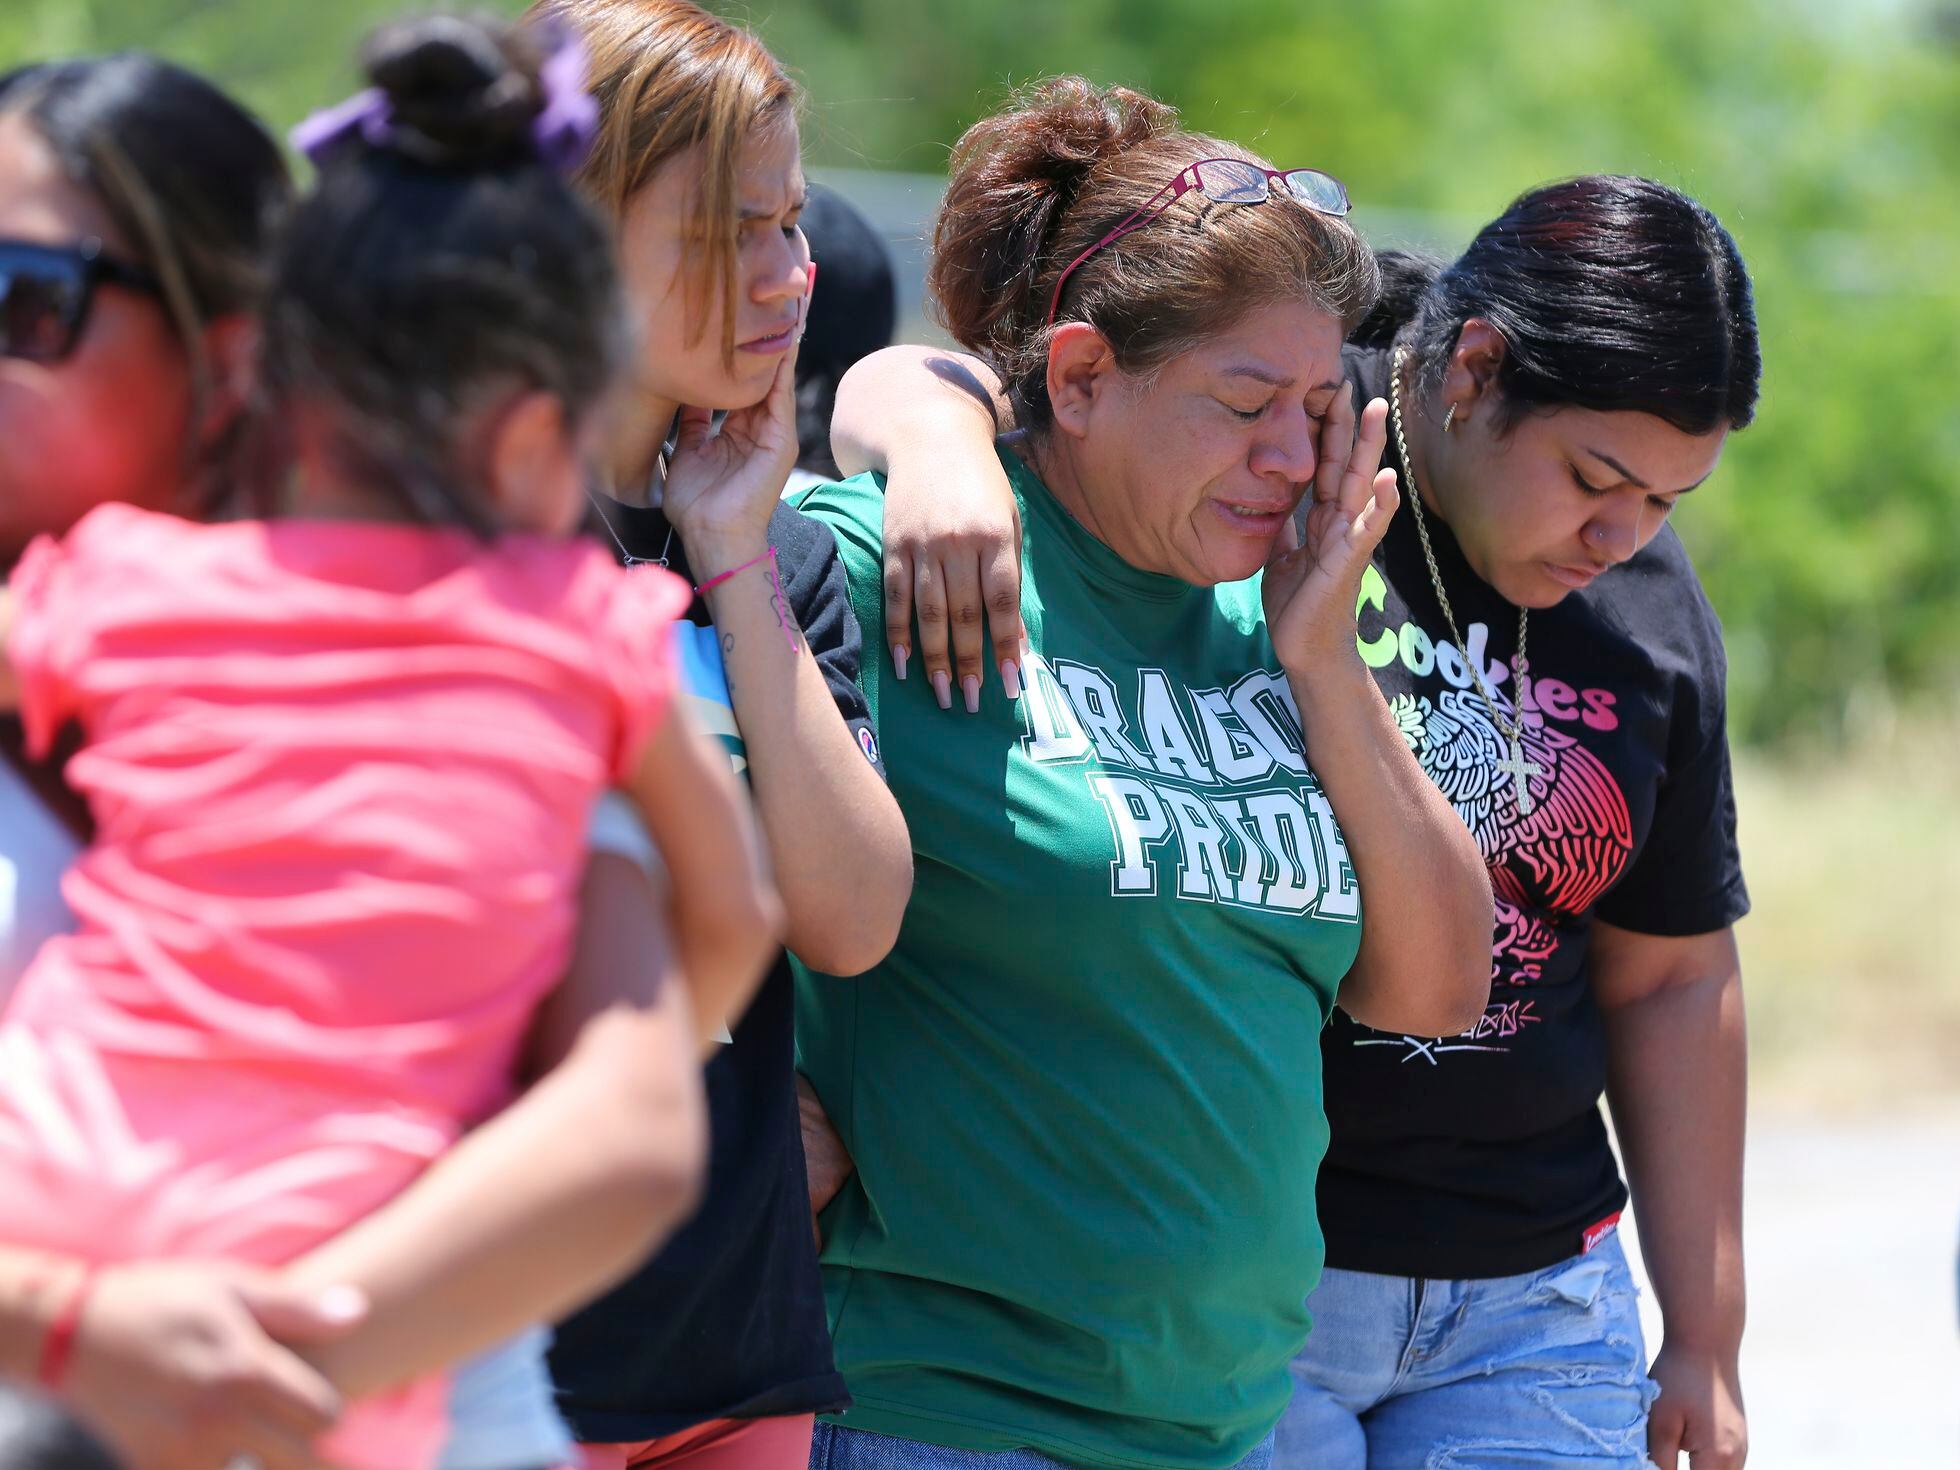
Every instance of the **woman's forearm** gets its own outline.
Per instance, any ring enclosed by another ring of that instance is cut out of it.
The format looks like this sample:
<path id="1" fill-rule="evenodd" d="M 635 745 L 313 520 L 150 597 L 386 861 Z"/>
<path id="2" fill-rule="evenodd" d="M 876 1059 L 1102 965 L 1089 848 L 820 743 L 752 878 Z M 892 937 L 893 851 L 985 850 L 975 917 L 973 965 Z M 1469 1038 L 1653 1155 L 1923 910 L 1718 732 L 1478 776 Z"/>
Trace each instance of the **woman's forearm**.
<path id="1" fill-rule="evenodd" d="M 352 1284 L 371 1302 L 367 1321 L 344 1341 L 306 1354 L 348 1395 L 370 1393 L 458 1361 L 538 1322 L 558 1319 L 630 1272 L 693 1210 L 702 1186 L 706 1153 L 705 1111 L 686 987 L 669 983 L 645 1009 L 617 1008 L 588 1024 L 565 1061 L 503 1113 L 466 1137 L 406 1193 L 293 1265 L 288 1274 L 302 1288 Z"/>
<path id="2" fill-rule="evenodd" d="M 886 471 L 911 448 L 933 455 L 958 446 L 989 457 L 995 437 L 1013 427 L 1013 411 L 998 377 L 981 360 L 959 352 L 916 346 L 893 346 L 854 363 L 840 382 L 831 428 L 832 453 L 846 477 L 869 470 Z"/>
<path id="3" fill-rule="evenodd" d="M 1487 1005 L 1493 910 L 1487 874 L 1474 840 L 1443 794 L 1422 772 L 1371 677 L 1358 660 L 1316 676 L 1288 673 L 1302 717 L 1309 762 L 1337 816 L 1363 898 L 1363 933 L 1358 959 L 1339 991 L 1339 1003 L 1356 1021 L 1380 1029 L 1430 1036 L 1452 1035 L 1473 1026 Z"/>
<path id="4" fill-rule="evenodd" d="M 771 578 L 758 566 L 707 593 L 748 763 L 751 790 L 787 923 L 785 944 L 812 968 L 836 975 L 858 974 L 882 960 L 894 944 L 913 881 L 909 837 L 896 801 L 857 745 L 804 638 L 787 611 L 779 617 Z M 705 570 L 748 561 L 753 549 L 705 539 L 688 545 L 691 559 Z"/>
<path id="5" fill-rule="evenodd" d="M 1622 1001 L 1608 978 L 1601 997 L 1608 1052 L 1608 1098 L 1631 1189 L 1643 1256 L 1665 1324 L 1665 1342 L 1677 1351 L 1690 1350 L 1734 1364 L 1746 1319 L 1742 1243 L 1742 1178 L 1746 1101 L 1746 1037 L 1739 967 L 1731 941 L 1705 945 L 1719 962 L 1685 979 L 1668 979 Z M 1653 940 L 1656 947 L 1683 941 Z"/>

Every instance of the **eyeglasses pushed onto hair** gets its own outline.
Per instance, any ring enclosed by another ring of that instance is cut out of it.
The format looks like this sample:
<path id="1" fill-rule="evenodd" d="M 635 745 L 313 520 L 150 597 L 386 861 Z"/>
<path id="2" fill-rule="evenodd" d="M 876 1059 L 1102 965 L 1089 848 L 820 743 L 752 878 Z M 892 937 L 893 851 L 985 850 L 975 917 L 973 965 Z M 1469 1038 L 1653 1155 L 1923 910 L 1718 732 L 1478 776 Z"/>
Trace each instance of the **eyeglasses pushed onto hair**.
<path id="1" fill-rule="evenodd" d="M 1103 237 L 1075 258 L 1062 272 L 1052 292 L 1045 325 L 1053 325 L 1063 288 L 1070 275 L 1100 249 L 1157 218 L 1186 193 L 1195 190 L 1212 203 L 1260 205 L 1277 193 L 1321 214 L 1337 217 L 1348 215 L 1352 206 L 1344 184 L 1332 174 L 1309 168 L 1275 170 L 1242 159 L 1214 158 L 1192 162 Z"/>

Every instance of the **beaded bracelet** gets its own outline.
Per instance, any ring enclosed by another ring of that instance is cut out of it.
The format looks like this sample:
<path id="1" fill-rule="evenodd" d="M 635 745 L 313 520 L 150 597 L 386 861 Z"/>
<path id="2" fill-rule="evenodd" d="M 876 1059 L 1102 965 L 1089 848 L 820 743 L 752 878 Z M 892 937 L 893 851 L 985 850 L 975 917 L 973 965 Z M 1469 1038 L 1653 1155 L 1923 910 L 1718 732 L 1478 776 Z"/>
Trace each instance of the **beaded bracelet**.
<path id="1" fill-rule="evenodd" d="M 799 647 L 796 630 L 791 621 L 781 584 L 775 547 L 770 547 L 765 553 L 708 579 L 693 589 L 697 595 L 702 595 L 748 569 L 767 561 L 774 592 L 773 606 L 791 652 L 795 653 Z"/>

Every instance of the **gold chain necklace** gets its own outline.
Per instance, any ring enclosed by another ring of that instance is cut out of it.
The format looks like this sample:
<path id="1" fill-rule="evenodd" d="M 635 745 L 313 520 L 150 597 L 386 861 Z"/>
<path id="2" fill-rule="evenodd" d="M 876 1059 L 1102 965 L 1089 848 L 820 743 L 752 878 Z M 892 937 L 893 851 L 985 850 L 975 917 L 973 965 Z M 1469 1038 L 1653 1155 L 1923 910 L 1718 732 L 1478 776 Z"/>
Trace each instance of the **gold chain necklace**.
<path id="1" fill-rule="evenodd" d="M 1521 723 L 1513 723 L 1501 713 L 1476 661 L 1472 659 L 1460 632 L 1442 580 L 1427 528 L 1403 423 L 1402 400 L 1402 373 L 1409 350 L 1398 346 L 1393 356 L 1390 401 L 1393 427 L 1409 492 L 1409 500 L 1432 584 L 1449 628 L 1453 646 L 1468 668 L 1488 712 L 1509 747 L 1508 758 L 1495 761 L 1494 768 L 1510 774 L 1519 815 L 1531 815 L 1537 804 L 1530 789 L 1529 778 L 1547 774 L 1545 768 L 1525 759 L 1521 741 Z M 1514 675 L 1522 706 L 1522 683 L 1528 672 L 1526 653 L 1528 608 L 1520 607 Z"/>

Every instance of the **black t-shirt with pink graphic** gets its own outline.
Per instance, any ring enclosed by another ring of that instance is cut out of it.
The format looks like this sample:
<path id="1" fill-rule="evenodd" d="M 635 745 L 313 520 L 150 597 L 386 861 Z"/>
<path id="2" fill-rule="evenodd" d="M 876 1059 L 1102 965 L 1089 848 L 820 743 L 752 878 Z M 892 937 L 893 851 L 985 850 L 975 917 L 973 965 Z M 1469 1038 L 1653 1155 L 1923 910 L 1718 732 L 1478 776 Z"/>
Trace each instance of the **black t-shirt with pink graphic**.
<path id="1" fill-rule="evenodd" d="M 1531 1272 L 1578 1253 L 1627 1200 L 1599 1106 L 1606 1077 L 1605 1037 L 1586 962 L 1594 919 L 1646 934 L 1691 935 L 1723 928 L 1746 912 L 1725 728 L 1725 664 L 1719 626 L 1676 534 L 1665 528 L 1634 559 L 1530 618 L 1521 743 L 1529 800 L 1520 802 L 1508 749 L 1448 631 L 1407 505 L 1394 520 L 1363 587 L 1358 641 L 1413 751 L 1474 832 L 1490 866 L 1497 912 L 1489 1009 L 1469 1032 L 1435 1041 L 1377 1032 L 1336 1013 L 1322 1045 L 1332 1140 L 1320 1177 L 1318 1201 L 1329 1267 L 1437 1279 L 1482 1278 Z M 1446 525 L 1427 518 L 1439 569 L 1466 644 L 1507 719 L 1515 720 L 1517 611 L 1471 571 Z M 1365 398 L 1386 394 L 1386 354 L 1350 351 L 1346 365 Z"/>

